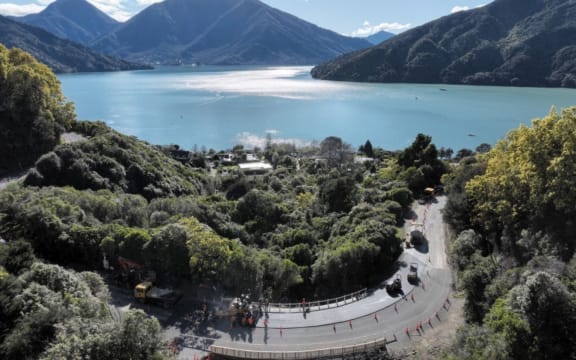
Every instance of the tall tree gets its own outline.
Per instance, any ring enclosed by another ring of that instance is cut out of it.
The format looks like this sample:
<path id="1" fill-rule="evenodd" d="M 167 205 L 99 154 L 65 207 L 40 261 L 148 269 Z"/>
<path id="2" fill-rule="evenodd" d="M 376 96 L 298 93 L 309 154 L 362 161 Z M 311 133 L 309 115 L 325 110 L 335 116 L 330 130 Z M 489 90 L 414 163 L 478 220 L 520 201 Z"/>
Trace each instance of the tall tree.
<path id="1" fill-rule="evenodd" d="M 328 163 L 332 166 L 339 165 L 343 163 L 348 159 L 347 155 L 351 152 L 351 148 L 349 144 L 344 143 L 342 139 L 335 136 L 331 136 L 324 139 L 320 144 L 320 149 L 322 154 L 328 158 Z"/>
<path id="2" fill-rule="evenodd" d="M 576 171 L 576 108 L 570 108 L 563 111 L 561 115 L 553 110 L 547 117 L 533 121 L 531 127 L 523 126 L 511 132 L 481 159 L 486 165 L 485 175 L 473 177 L 466 185 L 466 193 L 473 200 L 476 223 L 486 231 L 499 233 L 505 230 L 512 240 L 520 235 L 521 230 L 528 229 L 544 230 L 554 236 L 563 250 L 560 252 L 570 259 L 575 245 L 572 241 L 568 241 L 573 235 L 576 225 L 572 219 L 576 218 L 576 193 L 573 188 Z M 514 249 L 514 243 L 509 248 Z"/>
<path id="3" fill-rule="evenodd" d="M 375 156 L 373 147 L 370 141 L 371 140 L 367 140 L 365 144 L 363 145 L 362 149 L 363 149 L 362 151 L 367 157 L 374 158 L 374 155 Z"/>

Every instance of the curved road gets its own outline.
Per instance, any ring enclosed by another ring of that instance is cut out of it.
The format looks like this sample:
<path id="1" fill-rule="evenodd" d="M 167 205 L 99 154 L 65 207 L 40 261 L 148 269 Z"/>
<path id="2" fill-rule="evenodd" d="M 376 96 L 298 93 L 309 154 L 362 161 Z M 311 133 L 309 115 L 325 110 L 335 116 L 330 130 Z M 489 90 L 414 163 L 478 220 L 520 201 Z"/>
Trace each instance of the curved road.
<path id="1" fill-rule="evenodd" d="M 446 236 L 441 211 L 446 201 L 445 197 L 438 197 L 435 202 L 427 205 L 414 205 L 416 218 L 406 224 L 406 231 L 417 229 L 421 230 L 429 241 L 426 249 L 406 249 L 399 260 L 403 265 L 400 270 L 405 297 L 392 297 L 383 289 L 378 289 L 369 296 L 359 301 L 336 308 L 310 312 L 305 318 L 302 313 L 270 313 L 268 328 L 263 328 L 262 319 L 254 330 L 238 329 L 236 333 L 219 333 L 205 345 L 230 349 L 264 352 L 288 352 L 334 348 L 364 343 L 385 338 L 391 346 L 407 342 L 414 336 L 426 336 L 426 331 L 441 322 L 450 305 L 449 297 L 452 284 L 452 275 L 447 262 L 445 247 Z M 418 262 L 418 270 L 421 281 L 419 286 L 414 287 L 405 280 L 410 262 Z M 182 335 L 185 344 L 179 358 L 192 359 L 191 350 L 186 347 L 186 335 Z M 422 324 L 422 331 L 416 331 L 417 324 Z"/>

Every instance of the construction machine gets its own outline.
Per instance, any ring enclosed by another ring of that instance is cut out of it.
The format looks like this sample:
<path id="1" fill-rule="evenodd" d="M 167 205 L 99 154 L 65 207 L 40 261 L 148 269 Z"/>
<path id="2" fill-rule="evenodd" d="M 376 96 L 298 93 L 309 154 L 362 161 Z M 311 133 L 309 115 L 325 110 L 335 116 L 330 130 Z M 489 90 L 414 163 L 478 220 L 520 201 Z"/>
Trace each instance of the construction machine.
<path id="1" fill-rule="evenodd" d="M 165 289 L 159 288 L 153 285 L 152 281 L 145 281 L 136 285 L 134 291 L 134 295 L 137 300 L 143 303 L 147 303 L 157 305 L 165 308 L 169 308 L 175 305 L 181 298 L 182 294 L 178 292 L 171 289 Z"/>
<path id="2" fill-rule="evenodd" d="M 119 256 L 117 258 L 117 262 L 121 270 L 120 276 L 118 280 L 123 283 L 131 287 L 139 283 L 147 281 L 154 282 L 156 281 L 156 273 L 152 270 L 148 269 L 142 265 L 132 260 Z"/>

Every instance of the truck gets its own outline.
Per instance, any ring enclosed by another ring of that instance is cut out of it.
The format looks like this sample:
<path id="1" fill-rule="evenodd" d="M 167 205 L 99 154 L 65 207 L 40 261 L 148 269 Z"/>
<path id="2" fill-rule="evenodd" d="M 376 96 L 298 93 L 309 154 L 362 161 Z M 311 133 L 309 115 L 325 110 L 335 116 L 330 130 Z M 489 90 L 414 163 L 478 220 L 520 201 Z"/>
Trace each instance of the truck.
<path id="1" fill-rule="evenodd" d="M 418 264 L 416 263 L 410 263 L 409 270 L 407 277 L 408 282 L 412 284 L 416 284 L 418 281 L 418 272 L 417 274 L 418 268 Z"/>
<path id="2" fill-rule="evenodd" d="M 145 281 L 140 283 L 135 287 L 134 291 L 134 295 L 137 300 L 141 302 L 160 306 L 164 308 L 168 308 L 172 307 L 179 301 L 182 296 L 182 294 L 178 292 L 171 289 L 164 289 L 154 286 L 151 281 Z"/>

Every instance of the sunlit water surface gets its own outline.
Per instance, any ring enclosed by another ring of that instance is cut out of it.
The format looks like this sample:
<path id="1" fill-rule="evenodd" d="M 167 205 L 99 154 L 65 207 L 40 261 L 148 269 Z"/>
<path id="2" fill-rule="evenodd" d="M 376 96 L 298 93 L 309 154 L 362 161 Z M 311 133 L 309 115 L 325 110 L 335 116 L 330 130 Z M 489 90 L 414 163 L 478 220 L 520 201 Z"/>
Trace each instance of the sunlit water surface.
<path id="1" fill-rule="evenodd" d="M 136 136 L 153 144 L 178 144 L 186 149 L 201 148 L 227 149 L 238 143 L 248 147 L 263 146 L 268 131 L 275 141 L 284 141 L 302 145 L 334 135 L 355 146 L 362 144 L 368 139 L 375 145 L 392 150 L 403 148 L 410 144 L 418 133 L 430 134 L 437 146 L 473 149 L 481 143 L 493 144 L 510 130 L 548 113 L 553 105 L 559 109 L 576 104 L 576 90 L 408 84 L 361 84 L 313 80 L 309 75 L 310 67 L 163 67 L 150 71 L 142 71 L 59 75 L 64 93 L 74 103 L 80 119 L 101 120 L 123 133 Z"/>

